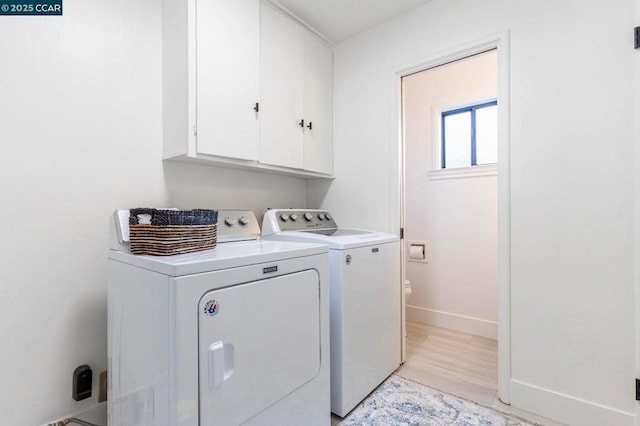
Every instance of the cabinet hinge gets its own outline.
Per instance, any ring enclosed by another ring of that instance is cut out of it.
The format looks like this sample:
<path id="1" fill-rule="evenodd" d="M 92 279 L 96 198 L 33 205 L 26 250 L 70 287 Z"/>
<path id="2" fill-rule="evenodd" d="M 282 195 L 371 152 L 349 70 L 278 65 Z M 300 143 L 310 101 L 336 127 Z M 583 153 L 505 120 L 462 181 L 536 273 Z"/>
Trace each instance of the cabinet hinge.
<path id="1" fill-rule="evenodd" d="M 634 30 L 634 45 L 635 49 L 640 49 L 640 27 L 635 27 Z"/>
<path id="2" fill-rule="evenodd" d="M 404 228 L 401 228 L 400 231 L 400 239 L 404 239 Z"/>
<path id="3" fill-rule="evenodd" d="M 193 135 L 196 136 L 197 136 L 197 126 L 194 125 L 193 128 Z"/>
<path id="4" fill-rule="evenodd" d="M 635 381 L 636 387 L 635 385 L 636 391 L 636 401 L 640 401 L 640 379 L 636 379 Z"/>

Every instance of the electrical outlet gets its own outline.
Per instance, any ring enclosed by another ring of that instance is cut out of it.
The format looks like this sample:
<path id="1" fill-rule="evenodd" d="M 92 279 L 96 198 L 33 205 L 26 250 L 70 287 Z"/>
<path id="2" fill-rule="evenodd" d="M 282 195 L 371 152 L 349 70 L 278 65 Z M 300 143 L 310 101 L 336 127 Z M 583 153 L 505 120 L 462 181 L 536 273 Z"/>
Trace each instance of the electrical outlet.
<path id="1" fill-rule="evenodd" d="M 79 401 L 91 397 L 92 383 L 92 378 L 93 374 L 90 366 L 86 365 L 81 365 L 76 368 L 73 373 L 72 392 L 72 397 L 75 401 Z"/>
<path id="2" fill-rule="evenodd" d="M 102 371 L 100 374 L 99 378 L 98 399 L 98 403 L 103 402 L 107 400 L 107 378 L 108 376 L 107 371 Z"/>

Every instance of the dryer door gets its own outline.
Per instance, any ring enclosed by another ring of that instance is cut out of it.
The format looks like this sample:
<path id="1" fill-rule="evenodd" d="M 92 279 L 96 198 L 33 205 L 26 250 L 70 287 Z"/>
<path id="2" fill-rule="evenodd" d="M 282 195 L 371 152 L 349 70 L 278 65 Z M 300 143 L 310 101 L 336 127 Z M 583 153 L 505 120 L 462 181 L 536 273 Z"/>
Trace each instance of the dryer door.
<path id="1" fill-rule="evenodd" d="M 212 291 L 205 294 L 199 302 L 199 355 L 200 425 L 234 425 L 241 424 L 269 407 L 314 378 L 320 370 L 320 331 L 319 276 L 315 270 L 310 270 Z"/>

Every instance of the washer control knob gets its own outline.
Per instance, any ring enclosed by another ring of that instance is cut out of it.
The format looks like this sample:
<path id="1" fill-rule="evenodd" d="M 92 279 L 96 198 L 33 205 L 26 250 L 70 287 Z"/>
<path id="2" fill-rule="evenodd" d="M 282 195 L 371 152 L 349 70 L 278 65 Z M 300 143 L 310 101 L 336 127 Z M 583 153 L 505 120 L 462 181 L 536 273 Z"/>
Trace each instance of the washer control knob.
<path id="1" fill-rule="evenodd" d="M 331 216 L 327 213 L 325 213 L 325 219 L 327 220 L 331 220 Z"/>
<path id="2" fill-rule="evenodd" d="M 283 213 L 280 215 L 280 219 L 283 221 L 287 221 L 289 219 L 289 215 L 285 213 Z"/>
<path id="3" fill-rule="evenodd" d="M 293 214 L 292 215 L 291 213 L 290 218 L 292 221 L 296 221 L 298 217 L 295 213 Z"/>
<path id="4" fill-rule="evenodd" d="M 313 217 L 311 213 L 307 212 L 306 211 L 303 216 L 306 221 L 311 221 Z"/>
<path id="5" fill-rule="evenodd" d="M 319 220 L 324 220 L 324 214 L 322 213 L 318 213 L 317 217 L 318 217 Z"/>
<path id="6" fill-rule="evenodd" d="M 248 219 L 243 216 L 241 216 L 238 220 L 239 224 L 243 226 L 247 226 L 249 223 L 249 219 Z"/>
<path id="7" fill-rule="evenodd" d="M 236 221 L 237 220 L 230 218 L 232 217 L 228 217 L 224 219 L 226 220 L 224 221 L 227 226 L 231 226 L 235 225 Z"/>

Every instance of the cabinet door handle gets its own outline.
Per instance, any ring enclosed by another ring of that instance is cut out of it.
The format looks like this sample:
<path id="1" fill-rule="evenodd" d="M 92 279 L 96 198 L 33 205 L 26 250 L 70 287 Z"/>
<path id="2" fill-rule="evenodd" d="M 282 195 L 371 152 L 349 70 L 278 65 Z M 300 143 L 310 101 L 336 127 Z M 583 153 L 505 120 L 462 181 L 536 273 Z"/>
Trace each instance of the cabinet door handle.
<path id="1" fill-rule="evenodd" d="M 303 119 L 298 123 L 299 125 L 299 126 L 304 128 L 304 119 Z"/>
<path id="2" fill-rule="evenodd" d="M 260 103 L 256 102 L 254 107 L 253 109 L 257 114 L 259 111 L 259 104 Z"/>
<path id="3" fill-rule="evenodd" d="M 312 122 L 309 122 L 308 126 L 306 127 L 310 130 L 312 130 Z"/>

